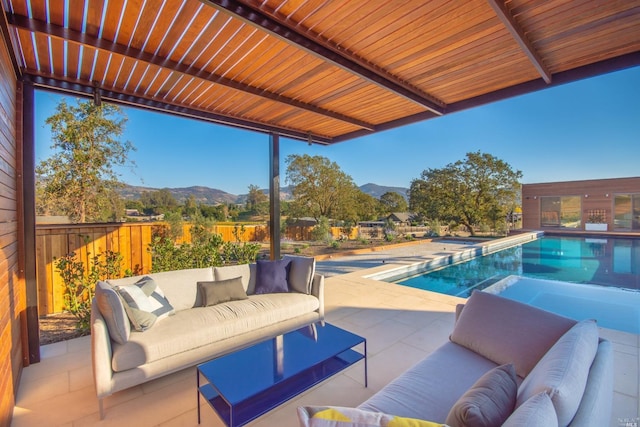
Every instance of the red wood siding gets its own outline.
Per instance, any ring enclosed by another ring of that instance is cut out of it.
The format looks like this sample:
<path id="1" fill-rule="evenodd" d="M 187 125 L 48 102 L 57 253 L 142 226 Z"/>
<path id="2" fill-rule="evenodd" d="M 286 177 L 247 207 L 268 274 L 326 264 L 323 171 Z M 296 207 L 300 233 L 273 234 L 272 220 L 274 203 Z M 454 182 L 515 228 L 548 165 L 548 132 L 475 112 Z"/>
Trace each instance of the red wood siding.
<path id="1" fill-rule="evenodd" d="M 0 426 L 9 426 L 15 402 L 15 394 L 22 367 L 21 316 L 24 316 L 26 305 L 25 290 L 23 277 L 19 275 L 18 260 L 18 203 L 17 166 L 18 162 L 16 125 L 18 121 L 17 110 L 17 84 L 10 59 L 4 41 L 0 38 Z"/>
<path id="2" fill-rule="evenodd" d="M 523 184 L 522 191 L 523 229 L 541 229 L 540 206 L 540 198 L 547 196 L 579 196 L 581 200 L 582 222 L 582 230 L 591 212 L 596 211 L 604 211 L 609 231 L 614 230 L 613 218 L 614 195 L 624 193 L 640 193 L 640 177 L 625 178 L 559 182 L 528 184 Z"/>

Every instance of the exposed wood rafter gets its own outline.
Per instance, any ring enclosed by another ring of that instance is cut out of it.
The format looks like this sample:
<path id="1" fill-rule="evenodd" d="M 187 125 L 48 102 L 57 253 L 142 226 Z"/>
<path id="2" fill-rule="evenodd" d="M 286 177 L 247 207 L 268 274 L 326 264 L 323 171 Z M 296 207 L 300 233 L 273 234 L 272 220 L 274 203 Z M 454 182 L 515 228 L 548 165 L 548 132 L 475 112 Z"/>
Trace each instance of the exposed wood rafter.
<path id="1" fill-rule="evenodd" d="M 529 59 L 547 84 L 550 84 L 552 79 L 552 75 L 544 64 L 542 59 L 537 52 L 522 29 L 507 8 L 503 0 L 487 0 L 489 4 L 493 9 L 498 17 L 506 27 Z"/>
<path id="2" fill-rule="evenodd" d="M 133 48 L 112 42 L 59 26 L 17 15 L 7 14 L 8 23 L 16 28 L 75 43 L 107 52 L 114 53 L 153 65 L 169 69 L 196 78 L 204 80 L 257 96 L 348 123 L 370 131 L 375 131 L 375 125 L 306 103 L 241 83 L 189 66 L 182 64 Z"/>
<path id="3" fill-rule="evenodd" d="M 298 29 L 285 26 L 285 24 L 236 0 L 200 0 L 204 3 L 228 13 L 241 20 L 259 28 L 274 36 L 284 40 L 290 44 L 294 44 L 306 51 L 381 87 L 422 106 L 437 115 L 443 115 L 446 111 L 446 104 L 440 100 L 408 84 L 382 69 L 361 61 L 345 52 L 338 47 L 326 42 L 322 42 L 318 38 L 302 32 Z"/>
<path id="4" fill-rule="evenodd" d="M 307 142 L 310 134 L 293 130 L 226 116 L 204 111 L 184 107 L 137 96 L 101 88 L 101 98 L 117 104 L 145 109 L 182 116 L 193 119 L 265 133 L 276 133 L 284 137 Z M 36 86 L 65 93 L 70 93 L 93 98 L 94 87 L 86 82 L 67 79 L 61 79 L 51 76 L 39 75 L 31 73 L 23 75 L 23 80 Z M 322 145 L 332 144 L 333 139 L 315 135 L 311 136 L 313 142 Z"/>

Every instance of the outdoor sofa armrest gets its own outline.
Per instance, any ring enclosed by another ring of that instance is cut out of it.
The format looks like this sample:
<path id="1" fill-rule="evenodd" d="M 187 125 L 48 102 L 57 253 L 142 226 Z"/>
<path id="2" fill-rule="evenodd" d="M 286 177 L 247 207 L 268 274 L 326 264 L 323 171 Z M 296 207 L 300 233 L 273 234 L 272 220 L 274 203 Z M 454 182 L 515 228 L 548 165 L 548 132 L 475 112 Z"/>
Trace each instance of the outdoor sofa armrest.
<path id="1" fill-rule="evenodd" d="M 318 298 L 319 302 L 319 306 L 318 311 L 321 321 L 324 321 L 324 275 L 319 274 L 315 273 L 312 282 L 311 294 Z"/>
<path id="2" fill-rule="evenodd" d="M 92 301 L 91 316 L 91 341 L 92 365 L 95 381 L 96 394 L 99 400 L 100 418 L 102 419 L 104 415 L 102 399 L 112 393 L 112 379 L 113 373 L 111 365 L 112 353 L 111 341 L 105 320 L 100 313 L 95 300 Z"/>

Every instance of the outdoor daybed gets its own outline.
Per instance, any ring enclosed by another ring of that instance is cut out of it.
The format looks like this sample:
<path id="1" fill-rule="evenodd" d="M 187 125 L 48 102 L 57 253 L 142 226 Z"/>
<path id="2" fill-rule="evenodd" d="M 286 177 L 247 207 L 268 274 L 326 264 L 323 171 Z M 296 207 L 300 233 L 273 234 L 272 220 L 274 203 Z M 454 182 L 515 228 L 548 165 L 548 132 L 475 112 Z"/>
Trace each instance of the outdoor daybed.
<path id="1" fill-rule="evenodd" d="M 104 416 L 103 398 L 113 393 L 197 364 L 246 346 L 320 320 L 324 319 L 324 303 L 323 299 L 324 277 L 315 273 L 315 259 L 306 257 L 286 256 L 280 261 L 259 261 L 255 264 L 172 271 L 99 282 L 92 302 L 91 335 L 94 380 L 100 409 L 100 418 Z"/>
<path id="2" fill-rule="evenodd" d="M 610 342 L 601 338 L 594 320 L 578 322 L 517 302 L 484 292 L 475 291 L 464 306 L 458 306 L 456 324 L 448 342 L 394 380 L 356 408 L 310 406 L 297 408 L 301 426 L 325 427 L 413 425 L 404 418 L 432 421 L 437 425 L 444 423 L 453 427 L 466 426 L 551 426 L 598 427 L 610 425 L 613 390 L 613 354 Z"/>

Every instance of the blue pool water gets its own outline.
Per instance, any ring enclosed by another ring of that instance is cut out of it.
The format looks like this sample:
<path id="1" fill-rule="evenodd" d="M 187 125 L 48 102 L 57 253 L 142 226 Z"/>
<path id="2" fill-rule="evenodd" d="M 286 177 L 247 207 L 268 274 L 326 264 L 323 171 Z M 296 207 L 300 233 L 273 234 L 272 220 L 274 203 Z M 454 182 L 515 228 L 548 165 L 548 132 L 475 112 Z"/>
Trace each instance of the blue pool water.
<path id="1" fill-rule="evenodd" d="M 397 275 L 389 281 L 412 287 L 463 297 L 468 297 L 474 289 L 483 290 L 538 307 L 577 320 L 594 318 L 602 327 L 640 334 L 640 239 L 551 237 L 546 236 L 536 240 L 450 266 L 408 277 L 401 278 Z"/>
<path id="2" fill-rule="evenodd" d="M 474 289 L 483 289 L 510 275 L 567 282 L 591 284 L 636 290 L 640 290 L 640 239 L 618 238 L 583 238 L 546 236 L 536 240 L 499 251 L 485 256 L 477 257 L 462 263 L 404 278 L 395 277 L 392 281 L 407 286 L 462 297 L 468 297 Z"/>

